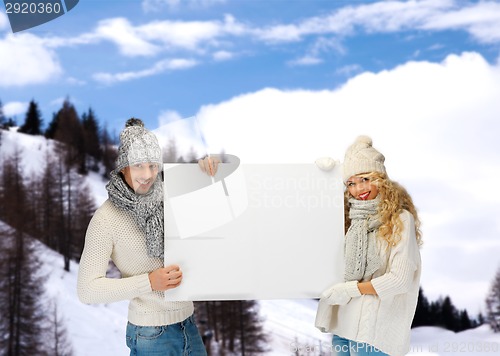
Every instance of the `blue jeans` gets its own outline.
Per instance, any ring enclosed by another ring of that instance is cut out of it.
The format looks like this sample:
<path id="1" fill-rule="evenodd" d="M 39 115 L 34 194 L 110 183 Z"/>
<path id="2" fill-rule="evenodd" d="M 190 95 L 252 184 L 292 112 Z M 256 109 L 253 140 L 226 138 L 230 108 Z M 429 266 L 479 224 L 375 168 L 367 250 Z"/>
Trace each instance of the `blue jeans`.
<path id="1" fill-rule="evenodd" d="M 133 356 L 192 356 L 206 356 L 207 354 L 199 332 L 194 322 L 193 315 L 183 321 L 175 324 L 162 326 L 137 326 L 128 322 L 126 332 L 126 339 L 127 345 L 131 350 L 130 355 Z"/>
<path id="2" fill-rule="evenodd" d="M 337 335 L 334 335 L 332 341 L 332 349 L 334 354 L 338 356 L 372 356 L 370 355 L 379 356 L 389 356 L 385 353 L 384 353 L 373 346 L 366 343 L 355 342 Z"/>

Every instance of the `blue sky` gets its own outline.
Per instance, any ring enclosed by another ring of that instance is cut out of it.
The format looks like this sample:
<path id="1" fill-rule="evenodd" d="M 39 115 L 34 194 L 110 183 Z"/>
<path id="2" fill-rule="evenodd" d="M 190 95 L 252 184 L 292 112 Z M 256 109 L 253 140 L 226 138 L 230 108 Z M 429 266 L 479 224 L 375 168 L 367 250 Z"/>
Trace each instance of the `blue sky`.
<path id="1" fill-rule="evenodd" d="M 328 90 L 338 87 L 351 77 L 365 71 L 378 72 L 412 60 L 442 61 L 448 54 L 469 51 L 479 52 L 488 62 L 495 62 L 498 57 L 500 6 L 493 2 L 473 2 L 442 0 L 424 1 L 362 1 L 278 0 L 262 1 L 240 0 L 149 0 L 137 1 L 83 0 L 69 13 L 49 23 L 12 35 L 5 16 L 0 14 L 0 50 L 2 65 L 0 72 L 0 98 L 5 106 L 12 102 L 26 104 L 32 97 L 40 104 L 46 123 L 58 108 L 63 97 L 69 96 L 81 113 L 91 106 L 102 120 L 118 130 L 128 116 L 138 116 L 154 127 L 162 112 L 172 109 L 184 117 L 193 116 L 202 105 L 217 103 L 240 94 L 258 91 L 262 88 Z M 24 109 L 10 105 L 7 111 L 22 121 Z"/>
<path id="2" fill-rule="evenodd" d="M 384 153 L 389 174 L 408 188 L 420 210 L 424 234 L 422 283 L 430 297 L 449 294 L 459 307 L 468 307 L 471 312 L 484 311 L 484 299 L 495 271 L 500 267 L 500 223 L 497 218 L 500 207 L 495 179 L 500 173 L 500 104 L 500 2 L 444 0 L 419 1 L 221 0 L 152 0 L 136 1 L 82 0 L 71 12 L 53 21 L 30 30 L 12 34 L 3 8 L 0 14 L 0 98 L 8 115 L 15 115 L 21 123 L 28 103 L 33 98 L 39 103 L 46 124 L 68 95 L 80 113 L 92 107 L 100 120 L 118 133 L 127 117 L 142 117 L 150 129 L 167 126 L 179 141 L 190 138 L 179 127 L 179 119 L 196 115 L 209 146 L 237 155 L 245 162 L 313 162 L 317 157 L 328 155 L 341 160 L 346 147 L 360 134 L 370 134 L 376 147 Z"/>

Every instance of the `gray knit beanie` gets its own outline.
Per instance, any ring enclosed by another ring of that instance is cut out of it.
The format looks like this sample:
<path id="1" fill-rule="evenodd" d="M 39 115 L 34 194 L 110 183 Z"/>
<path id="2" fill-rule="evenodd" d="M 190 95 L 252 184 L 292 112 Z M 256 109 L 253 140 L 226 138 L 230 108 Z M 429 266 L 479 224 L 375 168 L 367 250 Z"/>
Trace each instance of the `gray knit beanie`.
<path id="1" fill-rule="evenodd" d="M 344 160 L 343 167 L 343 179 L 345 183 L 349 178 L 358 174 L 373 172 L 387 173 L 384 165 L 385 157 L 378 151 L 372 147 L 372 139 L 367 136 L 359 136 L 353 144 L 347 149 Z"/>
<path id="2" fill-rule="evenodd" d="M 132 118 L 126 121 L 125 127 L 120 134 L 120 142 L 118 150 L 118 156 L 116 160 L 116 165 L 115 172 L 119 172 L 125 167 L 140 163 L 158 163 L 160 170 L 162 167 L 162 152 L 157 139 L 153 133 L 145 128 L 142 120 L 136 118 Z"/>

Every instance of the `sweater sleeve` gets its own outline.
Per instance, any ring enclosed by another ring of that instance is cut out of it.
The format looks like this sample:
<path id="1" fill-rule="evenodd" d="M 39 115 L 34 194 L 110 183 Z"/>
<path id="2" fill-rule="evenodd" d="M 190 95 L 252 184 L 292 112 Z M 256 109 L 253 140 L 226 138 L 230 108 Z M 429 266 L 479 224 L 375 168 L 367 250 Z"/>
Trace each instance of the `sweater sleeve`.
<path id="1" fill-rule="evenodd" d="M 378 277 L 372 279 L 371 282 L 378 296 L 382 299 L 388 298 L 408 292 L 417 273 L 416 272 L 420 265 L 420 255 L 418 245 L 415 234 L 415 226 L 413 217 L 407 210 L 400 214 L 403 224 L 403 229 L 401 233 L 401 240 L 396 246 L 392 248 L 390 253 L 388 269 L 386 273 Z"/>
<path id="2" fill-rule="evenodd" d="M 147 273 L 120 279 L 105 277 L 113 247 L 112 235 L 106 231 L 109 229 L 109 222 L 97 211 L 93 217 L 88 227 L 85 239 L 85 246 L 81 257 L 78 276 L 77 289 L 78 296 L 81 302 L 89 304 L 98 303 L 105 303 L 123 300 L 129 300 L 151 291 L 149 277 Z"/>

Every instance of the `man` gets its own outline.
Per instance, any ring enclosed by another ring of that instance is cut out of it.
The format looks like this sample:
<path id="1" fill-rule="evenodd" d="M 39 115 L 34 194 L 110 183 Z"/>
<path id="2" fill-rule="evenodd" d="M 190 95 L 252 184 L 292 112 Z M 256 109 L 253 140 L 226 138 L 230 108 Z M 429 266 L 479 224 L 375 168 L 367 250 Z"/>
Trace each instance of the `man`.
<path id="1" fill-rule="evenodd" d="M 126 339 L 132 355 L 205 355 L 206 351 L 192 316 L 194 309 L 192 302 L 167 302 L 164 297 L 168 290 L 179 286 L 184 275 L 178 265 L 164 266 L 163 258 L 164 246 L 163 195 L 161 179 L 159 173 L 162 168 L 161 149 L 154 134 L 146 129 L 142 121 L 134 118 L 127 121 L 126 126 L 120 135 L 120 142 L 115 170 L 111 172 L 110 182 L 107 184 L 108 198 L 95 213 L 87 229 L 84 250 L 81 257 L 78 279 L 78 296 L 83 303 L 107 303 L 122 300 L 130 300 Z M 121 279 L 106 278 L 106 272 L 110 258 L 121 272 Z M 201 168 L 209 174 L 215 174 L 217 162 L 207 158 L 199 162 Z"/>

